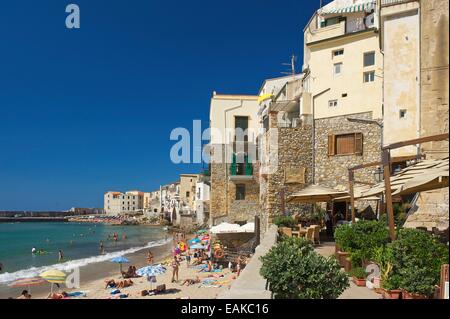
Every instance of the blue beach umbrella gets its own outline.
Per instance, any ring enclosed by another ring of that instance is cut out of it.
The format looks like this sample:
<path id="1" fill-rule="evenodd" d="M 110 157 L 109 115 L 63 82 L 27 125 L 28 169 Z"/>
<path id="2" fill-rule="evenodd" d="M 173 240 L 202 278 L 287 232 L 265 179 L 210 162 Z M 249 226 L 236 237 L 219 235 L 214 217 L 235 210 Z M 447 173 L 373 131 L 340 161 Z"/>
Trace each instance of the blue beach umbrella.
<path id="1" fill-rule="evenodd" d="M 192 240 L 188 240 L 188 242 L 190 245 L 199 243 L 200 242 L 202 241 L 200 239 L 196 237 L 197 238 L 190 239 Z"/>
<path id="2" fill-rule="evenodd" d="M 118 256 L 120 257 L 116 257 L 112 259 L 111 258 L 111 262 L 115 263 L 119 263 L 120 265 L 120 271 L 122 275 L 122 264 L 125 263 L 129 263 L 129 260 L 126 258 L 122 256 Z"/>
<path id="3" fill-rule="evenodd" d="M 140 276 L 146 276 L 148 281 L 150 282 L 152 287 L 150 288 L 153 288 L 153 283 L 156 282 L 156 276 L 165 273 L 167 269 L 163 266 L 161 264 L 157 265 L 147 266 L 139 269 L 135 272 Z"/>

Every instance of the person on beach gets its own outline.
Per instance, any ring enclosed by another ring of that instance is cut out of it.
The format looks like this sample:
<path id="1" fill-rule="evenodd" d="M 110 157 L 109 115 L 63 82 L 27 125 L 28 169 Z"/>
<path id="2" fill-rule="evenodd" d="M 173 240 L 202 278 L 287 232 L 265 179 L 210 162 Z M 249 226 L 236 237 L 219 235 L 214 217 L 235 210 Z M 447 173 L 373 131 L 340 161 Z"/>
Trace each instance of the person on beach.
<path id="1" fill-rule="evenodd" d="M 27 290 L 23 290 L 20 296 L 15 299 L 31 299 L 32 296 L 31 295 Z"/>
<path id="2" fill-rule="evenodd" d="M 201 280 L 199 276 L 196 276 L 196 279 L 185 279 L 181 285 L 182 286 L 184 286 L 186 284 L 188 286 L 202 282 L 201 281 Z"/>
<path id="3" fill-rule="evenodd" d="M 64 258 L 63 251 L 61 250 L 59 250 L 58 255 L 58 261 L 61 262 L 65 259 Z"/>
<path id="4" fill-rule="evenodd" d="M 191 255 L 189 251 L 187 251 L 186 258 L 187 266 L 189 269 L 191 259 Z"/>
<path id="5" fill-rule="evenodd" d="M 68 298 L 68 294 L 64 291 L 60 293 L 50 293 L 47 298 L 48 299 L 63 299 Z"/>
<path id="6" fill-rule="evenodd" d="M 123 233 L 122 238 L 124 240 L 128 239 L 127 238 L 126 233 Z"/>
<path id="7" fill-rule="evenodd" d="M 147 260 L 148 264 L 153 264 L 153 256 L 150 250 L 149 249 L 147 256 Z"/>
<path id="8" fill-rule="evenodd" d="M 100 241 L 100 254 L 104 255 L 103 254 L 105 253 L 104 248 L 104 246 L 103 241 Z"/>
<path id="9" fill-rule="evenodd" d="M 179 269 L 179 265 L 180 265 L 178 260 L 176 256 L 175 256 L 173 260 L 171 265 L 172 265 L 173 272 L 172 277 L 172 283 L 175 282 L 175 278 L 176 276 L 176 281 L 178 281 Z"/>

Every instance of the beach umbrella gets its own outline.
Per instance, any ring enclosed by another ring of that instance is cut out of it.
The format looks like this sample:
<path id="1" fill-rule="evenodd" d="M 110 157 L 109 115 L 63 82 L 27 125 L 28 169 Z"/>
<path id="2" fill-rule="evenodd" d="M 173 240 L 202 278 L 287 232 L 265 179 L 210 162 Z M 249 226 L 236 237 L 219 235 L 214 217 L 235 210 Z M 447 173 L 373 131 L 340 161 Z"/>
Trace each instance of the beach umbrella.
<path id="1" fill-rule="evenodd" d="M 40 277 L 51 283 L 51 294 L 53 291 L 53 286 L 54 282 L 56 284 L 65 283 L 67 275 L 64 272 L 54 269 L 43 272 L 38 276 Z"/>
<path id="2" fill-rule="evenodd" d="M 9 284 L 9 287 L 17 288 L 18 287 L 27 287 L 29 292 L 31 292 L 31 286 L 35 286 L 43 284 L 48 282 L 46 280 L 40 277 L 34 277 L 30 278 L 25 278 L 19 279 Z"/>
<path id="3" fill-rule="evenodd" d="M 146 276 L 148 281 L 153 285 L 153 282 L 155 282 L 156 276 L 165 273 L 167 269 L 163 266 L 161 264 L 157 265 L 147 266 L 139 269 L 135 272 L 140 276 Z"/>
<path id="4" fill-rule="evenodd" d="M 190 246 L 190 249 L 206 249 L 206 246 L 198 244 Z"/>
<path id="5" fill-rule="evenodd" d="M 188 242 L 190 245 L 195 244 L 201 242 L 201 240 L 197 237 L 194 238 L 190 240 L 188 240 Z"/>
<path id="6" fill-rule="evenodd" d="M 122 256 L 118 256 L 120 257 L 116 257 L 112 259 L 111 258 L 111 262 L 115 263 L 119 263 L 120 265 L 120 272 L 122 275 L 122 264 L 125 263 L 129 263 L 129 260 L 126 258 Z"/>

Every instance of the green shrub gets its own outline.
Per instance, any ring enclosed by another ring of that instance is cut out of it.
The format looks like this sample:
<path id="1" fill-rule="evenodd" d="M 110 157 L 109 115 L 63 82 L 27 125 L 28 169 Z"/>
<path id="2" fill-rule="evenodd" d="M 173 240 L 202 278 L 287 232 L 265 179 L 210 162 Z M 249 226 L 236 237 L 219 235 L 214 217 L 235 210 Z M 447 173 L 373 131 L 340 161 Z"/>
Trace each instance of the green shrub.
<path id="1" fill-rule="evenodd" d="M 441 265 L 449 263 L 449 252 L 447 246 L 441 243 L 431 235 L 424 231 L 413 229 L 400 229 L 397 240 L 389 244 L 393 255 L 393 273 L 399 275 L 401 279 L 400 287 L 412 293 L 424 294 L 428 296 L 432 294 L 435 285 L 439 283 Z"/>
<path id="2" fill-rule="evenodd" d="M 367 276 L 368 275 L 366 271 L 361 267 L 358 267 L 354 268 L 349 271 L 349 275 L 358 279 L 365 279 Z"/>
<path id="3" fill-rule="evenodd" d="M 288 238 L 272 248 L 265 256 L 261 257 L 262 265 L 260 272 L 263 277 L 269 281 L 270 289 L 274 294 L 274 298 L 287 299 L 333 299 L 338 297 L 349 285 L 348 278 L 345 273 L 341 271 L 339 265 L 334 257 L 325 258 L 315 252 L 310 242 L 302 238 Z"/>
<path id="4" fill-rule="evenodd" d="M 289 216 L 278 216 L 274 218 L 273 223 L 279 227 L 287 227 L 292 228 L 296 226 L 296 223 L 293 217 Z"/>
<path id="5" fill-rule="evenodd" d="M 400 275 L 396 274 L 391 274 L 387 279 L 382 281 L 382 288 L 386 289 L 387 290 L 395 290 L 400 289 L 402 279 Z"/>
<path id="6" fill-rule="evenodd" d="M 383 223 L 378 221 L 360 221 L 350 225 L 342 225 L 336 228 L 334 237 L 338 246 L 345 251 L 350 253 L 350 257 L 353 264 L 361 266 L 364 262 L 368 262 L 372 257 L 374 249 L 386 245 L 389 241 L 389 231 Z"/>

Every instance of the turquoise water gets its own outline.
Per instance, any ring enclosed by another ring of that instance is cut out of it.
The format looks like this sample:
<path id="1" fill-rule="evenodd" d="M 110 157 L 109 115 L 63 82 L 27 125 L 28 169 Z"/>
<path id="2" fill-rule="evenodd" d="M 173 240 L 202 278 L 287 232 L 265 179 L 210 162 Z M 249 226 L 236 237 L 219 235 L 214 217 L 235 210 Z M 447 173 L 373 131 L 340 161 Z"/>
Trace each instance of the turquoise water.
<path id="1" fill-rule="evenodd" d="M 116 256 L 134 252 L 144 248 L 162 244 L 168 236 L 162 228 L 141 226 L 112 226 L 100 224 L 80 223 L 0 223 L 0 261 L 3 265 L 3 270 L 0 274 L 0 283 L 5 283 L 19 278 L 37 275 L 40 272 L 49 268 L 55 268 L 66 270 L 96 262 L 108 260 Z M 46 253 L 42 255 L 36 255 L 31 253 L 33 246 L 37 249 L 43 249 Z M 107 237 L 111 235 L 116 232 L 119 236 L 117 243 Z M 64 258 L 63 262 L 58 261 L 58 250 L 63 250 Z M 104 242 L 105 254 L 100 255 L 100 241 Z M 126 239 L 121 238 L 126 233 Z"/>

